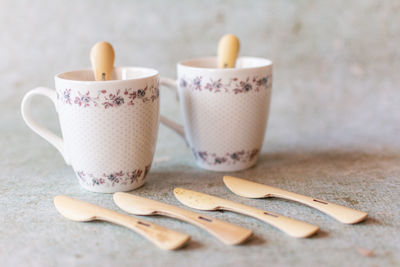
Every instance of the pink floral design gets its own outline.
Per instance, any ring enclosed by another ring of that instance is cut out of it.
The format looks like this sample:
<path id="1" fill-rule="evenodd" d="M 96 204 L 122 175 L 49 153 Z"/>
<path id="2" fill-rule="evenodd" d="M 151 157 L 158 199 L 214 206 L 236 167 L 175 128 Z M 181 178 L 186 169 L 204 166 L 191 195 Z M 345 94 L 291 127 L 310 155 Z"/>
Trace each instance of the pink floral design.
<path id="1" fill-rule="evenodd" d="M 268 77 L 263 77 L 257 80 L 256 78 L 253 78 L 253 82 L 255 82 L 257 86 L 267 86 L 268 82 Z"/>
<path id="2" fill-rule="evenodd" d="M 201 83 L 202 77 L 197 77 L 193 79 L 193 88 L 196 90 L 201 90 Z"/>
<path id="3" fill-rule="evenodd" d="M 102 179 L 106 179 L 106 181 L 109 181 L 113 187 L 116 183 L 118 183 L 122 182 L 122 178 L 125 174 L 124 172 L 120 171 L 118 172 L 107 174 L 103 173 L 103 177 L 105 178 L 99 178 Z"/>
<path id="4" fill-rule="evenodd" d="M 57 99 L 62 99 L 63 103 L 66 104 L 72 105 L 71 96 L 71 89 L 65 89 L 61 92 L 61 96 L 58 91 L 57 94 Z"/>
<path id="5" fill-rule="evenodd" d="M 215 92 L 220 92 L 222 87 L 223 87 L 221 80 L 222 79 L 219 79 L 215 81 L 212 79 L 209 80 L 211 81 L 207 83 L 205 87 L 205 89 L 209 90 L 210 92 L 214 91 Z"/>
<path id="6" fill-rule="evenodd" d="M 73 91 L 70 89 L 65 89 L 60 92 L 57 92 L 57 96 L 58 100 L 65 104 L 73 105 L 84 108 L 91 107 L 102 106 L 106 109 L 119 107 L 125 105 L 134 105 L 136 101 L 141 100 L 143 103 L 156 101 L 159 97 L 159 85 L 158 82 L 156 86 L 146 86 L 140 89 L 125 88 L 127 89 L 119 89 L 115 92 L 114 90 L 111 92 L 107 90 L 101 90 L 97 92 L 97 95 L 92 95 L 89 90 L 85 93 L 78 91 Z M 72 102 L 71 98 L 74 98 L 74 101 Z M 76 94 L 73 97 L 72 94 Z"/>
<path id="7" fill-rule="evenodd" d="M 202 86 L 203 77 L 199 76 L 192 79 L 181 78 L 179 83 L 181 88 L 185 88 L 198 91 L 202 91 L 203 90 L 215 93 L 225 92 L 226 93 L 232 92 L 235 94 L 243 93 L 247 93 L 253 91 L 258 92 L 262 89 L 268 89 L 269 76 L 260 77 L 256 76 L 252 77 L 248 77 L 244 80 L 240 80 L 236 77 L 231 79 L 227 82 L 223 82 L 222 79 L 214 80 L 210 78 L 208 82 L 205 82 L 205 86 Z"/>
<path id="8" fill-rule="evenodd" d="M 157 86 L 152 90 L 153 92 L 150 97 L 151 101 L 153 102 L 158 99 L 160 95 L 159 86 L 159 80 L 157 83 Z"/>
<path id="9" fill-rule="evenodd" d="M 268 82 L 268 78 L 267 76 L 265 77 L 260 77 L 262 78 L 253 77 L 251 80 L 249 77 L 244 81 L 240 81 L 238 82 L 236 78 L 232 79 L 235 84 L 235 88 L 232 90 L 236 93 L 235 94 L 248 92 L 254 89 L 254 91 L 260 91 L 261 87 L 263 87 L 267 88 Z"/>
<path id="10" fill-rule="evenodd" d="M 238 83 L 236 83 L 236 85 L 234 89 L 232 90 L 236 93 L 234 94 L 241 93 L 245 93 L 250 91 L 254 88 L 253 87 L 252 83 L 249 82 L 250 78 L 248 77 L 245 81 L 241 81 Z M 235 79 L 234 80 L 235 82 Z"/>
<path id="11" fill-rule="evenodd" d="M 194 149 L 192 149 L 192 151 L 194 155 L 197 160 L 201 160 L 204 163 L 210 165 L 221 165 L 219 164 L 232 165 L 241 162 L 243 163 L 251 161 L 258 155 L 259 151 L 258 149 L 248 150 L 249 151 L 243 150 L 242 150 L 234 152 L 228 152 L 224 154 L 226 155 L 218 155 L 215 153 L 210 153 L 206 151 L 198 151 Z"/>
<path id="12" fill-rule="evenodd" d="M 142 173 L 142 170 L 136 170 L 128 174 L 129 176 L 130 182 L 131 184 L 138 180 L 140 177 Z M 144 177 L 148 174 L 146 172 L 143 177 Z M 147 166 L 146 167 L 147 169 Z"/>
<path id="13" fill-rule="evenodd" d="M 100 176 L 96 176 L 90 173 L 87 173 L 83 171 L 75 171 L 80 180 L 85 184 L 89 186 L 98 186 L 102 185 L 108 187 L 113 187 L 117 184 L 124 185 L 132 184 L 144 180 L 148 173 L 151 167 L 151 163 L 150 165 L 145 166 L 144 170 L 140 169 L 136 169 L 132 171 L 125 172 L 121 171 L 109 173 L 104 173 Z"/>
<path id="14" fill-rule="evenodd" d="M 125 102 L 123 97 L 121 96 L 120 95 L 121 90 L 117 90 L 116 94 L 111 94 L 111 93 L 107 95 L 107 91 L 106 90 L 102 90 L 101 93 L 104 94 L 104 102 L 102 102 L 102 104 L 106 109 L 111 107 L 118 106 L 122 105 Z"/>
<path id="15" fill-rule="evenodd" d="M 83 94 L 82 95 L 79 91 L 78 94 L 79 95 L 75 97 L 74 103 L 80 106 L 87 107 L 88 107 L 92 104 L 94 105 L 92 106 L 97 106 L 97 102 L 91 96 L 90 98 L 90 93 L 88 90 L 87 93 Z"/>
<path id="16" fill-rule="evenodd" d="M 144 176 L 145 177 L 146 177 L 150 170 L 151 166 L 152 165 L 147 165 L 146 167 L 145 165 Z"/>
<path id="17" fill-rule="evenodd" d="M 128 105 L 134 105 L 134 100 L 135 100 L 137 96 L 137 92 L 135 91 L 130 90 L 126 89 L 125 90 L 124 95 L 126 95 L 129 100 Z"/>

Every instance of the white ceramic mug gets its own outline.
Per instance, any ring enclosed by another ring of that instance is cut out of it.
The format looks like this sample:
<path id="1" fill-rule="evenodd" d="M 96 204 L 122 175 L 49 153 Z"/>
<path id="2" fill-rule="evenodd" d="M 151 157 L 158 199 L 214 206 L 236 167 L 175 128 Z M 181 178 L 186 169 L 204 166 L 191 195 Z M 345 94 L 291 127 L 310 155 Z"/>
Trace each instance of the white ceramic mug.
<path id="1" fill-rule="evenodd" d="M 211 57 L 180 61 L 177 66 L 178 81 L 166 78 L 161 78 L 161 84 L 174 88 L 177 88 L 184 120 L 184 127 L 162 117 L 163 123 L 173 128 L 184 137 L 192 151 L 199 166 L 206 169 L 216 171 L 237 171 L 251 167 L 256 163 L 264 138 L 269 110 L 272 82 L 272 63 L 269 59 L 250 57 L 242 57 L 237 59 L 236 68 L 217 69 L 217 58 Z"/>
<path id="2" fill-rule="evenodd" d="M 157 136 L 159 121 L 159 72 L 153 69 L 130 67 L 115 68 L 113 80 L 105 81 L 94 81 L 93 70 L 84 70 L 61 73 L 55 76 L 56 90 L 41 87 L 31 90 L 24 96 L 21 107 L 24 120 L 30 128 L 57 148 L 64 158 L 67 164 L 72 166 L 81 184 L 85 189 L 96 192 L 107 193 L 132 190 L 144 184 L 146 176 L 151 167 Z M 29 105 L 34 95 L 46 96 L 54 102 L 59 118 L 63 139 L 38 124 L 31 116 Z"/>

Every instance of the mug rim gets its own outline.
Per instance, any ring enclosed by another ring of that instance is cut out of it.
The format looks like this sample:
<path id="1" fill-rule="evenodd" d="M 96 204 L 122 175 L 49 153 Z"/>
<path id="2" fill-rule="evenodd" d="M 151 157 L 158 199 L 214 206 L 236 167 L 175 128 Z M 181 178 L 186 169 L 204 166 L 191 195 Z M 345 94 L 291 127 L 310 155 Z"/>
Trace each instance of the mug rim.
<path id="1" fill-rule="evenodd" d="M 217 60 L 217 56 L 206 56 L 208 57 L 203 57 L 193 58 L 182 60 L 177 63 L 177 66 L 182 68 L 200 71 L 220 71 L 229 72 L 241 70 L 251 70 L 263 68 L 268 67 L 272 67 L 273 65 L 273 61 L 269 59 L 260 57 L 244 56 L 238 57 L 237 60 L 241 59 L 250 60 L 260 60 L 265 62 L 259 66 L 232 68 L 219 68 L 215 67 L 215 68 L 202 67 L 187 65 L 190 62 L 196 62 L 210 60 Z"/>
<path id="2" fill-rule="evenodd" d="M 127 69 L 140 70 L 149 72 L 149 74 L 133 78 L 127 79 L 108 80 L 106 81 L 98 81 L 92 80 L 94 81 L 68 79 L 61 77 L 63 75 L 75 73 L 88 72 L 93 72 L 93 69 L 82 69 L 63 72 L 58 73 L 54 76 L 56 81 L 57 80 L 70 83 L 82 84 L 99 85 L 113 84 L 122 82 L 137 81 L 155 77 L 159 75 L 159 71 L 155 69 L 151 68 L 144 67 L 126 66 L 122 66 L 118 67 L 114 67 L 113 71 Z"/>

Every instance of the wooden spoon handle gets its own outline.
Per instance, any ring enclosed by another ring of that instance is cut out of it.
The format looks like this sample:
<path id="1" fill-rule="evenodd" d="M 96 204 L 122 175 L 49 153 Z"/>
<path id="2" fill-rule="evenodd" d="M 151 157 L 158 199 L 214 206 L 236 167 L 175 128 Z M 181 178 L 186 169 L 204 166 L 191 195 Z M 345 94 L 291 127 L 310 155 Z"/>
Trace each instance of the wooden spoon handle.
<path id="1" fill-rule="evenodd" d="M 289 235 L 298 238 L 302 238 L 311 236 L 319 230 L 319 227 L 305 222 L 289 218 L 275 213 L 269 212 L 259 209 L 237 203 L 231 203 L 230 201 L 228 205 L 224 204 L 222 208 L 229 210 L 250 216 L 256 218 L 265 222 L 279 229 Z"/>
<path id="2" fill-rule="evenodd" d="M 270 187 L 268 196 L 282 198 L 302 203 L 309 206 L 319 210 L 334 218 L 343 223 L 350 224 L 357 223 L 365 219 L 368 215 L 368 213 L 346 207 L 336 204 L 306 196 L 291 192 L 283 190 L 278 188 Z"/>
<path id="3" fill-rule="evenodd" d="M 92 66 L 95 76 L 95 81 L 101 81 L 110 80 L 112 76 L 113 67 L 114 65 L 114 61 L 115 57 L 114 50 L 111 44 L 107 42 L 99 42 L 94 45 L 91 50 L 91 60 Z"/>
<path id="4" fill-rule="evenodd" d="M 238 39 L 235 35 L 231 34 L 227 34 L 229 35 L 224 35 L 220 40 L 218 46 L 218 68 L 234 68 L 235 66 L 237 57 L 239 52 L 240 44 Z"/>
<path id="5" fill-rule="evenodd" d="M 236 245 L 241 243 L 245 241 L 252 235 L 252 231 L 242 227 L 223 221 L 203 215 L 183 209 L 176 207 L 163 207 L 162 211 L 157 212 L 157 214 L 163 215 L 176 218 L 193 224 L 205 230 L 224 243 L 228 245 Z"/>
<path id="6" fill-rule="evenodd" d="M 110 210 L 105 209 L 98 215 L 96 215 L 96 219 L 105 221 L 124 226 L 132 230 L 141 235 L 162 249 L 168 250 L 172 250 L 177 249 L 183 246 L 186 242 L 190 240 L 190 236 L 185 234 L 168 229 L 153 223 L 142 220 L 137 219 L 133 217 Z"/>

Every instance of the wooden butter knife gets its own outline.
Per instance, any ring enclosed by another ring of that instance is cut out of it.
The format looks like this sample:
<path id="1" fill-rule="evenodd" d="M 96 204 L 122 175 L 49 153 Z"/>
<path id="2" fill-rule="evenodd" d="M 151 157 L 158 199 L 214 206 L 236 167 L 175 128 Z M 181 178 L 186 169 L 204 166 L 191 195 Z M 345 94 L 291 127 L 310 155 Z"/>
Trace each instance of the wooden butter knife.
<path id="1" fill-rule="evenodd" d="M 234 245 L 242 243 L 252 235 L 252 231 L 233 224 L 200 214 L 183 209 L 179 207 L 153 200 L 126 193 L 118 192 L 113 195 L 115 204 L 126 212 L 138 215 L 161 215 L 176 218 L 193 224 L 202 228 L 226 244 L 230 245 Z"/>
<path id="2" fill-rule="evenodd" d="M 124 226 L 132 230 L 141 235 L 162 249 L 171 250 L 177 249 L 183 246 L 190 238 L 190 236 L 182 233 L 171 230 L 149 222 L 137 219 L 133 217 L 124 214 L 92 204 L 66 196 L 56 196 L 54 199 L 54 204 L 57 210 L 65 217 L 74 221 L 89 221 L 98 220 L 105 221 Z"/>
<path id="3" fill-rule="evenodd" d="M 319 230 L 320 228 L 311 224 L 286 217 L 270 212 L 224 199 L 206 194 L 181 188 L 175 188 L 174 191 L 175 197 L 183 204 L 195 209 L 204 210 L 227 210 L 247 215 L 263 221 L 277 228 L 291 236 L 299 238 L 311 236 Z"/>
<path id="4" fill-rule="evenodd" d="M 226 186 L 234 193 L 240 196 L 251 198 L 260 198 L 273 197 L 282 198 L 302 203 L 319 210 L 343 223 L 350 224 L 361 222 L 367 217 L 368 213 L 349 208 L 339 205 L 322 200 L 302 195 L 266 185 L 249 181 L 247 180 L 229 176 L 224 176 L 223 180 Z"/>

